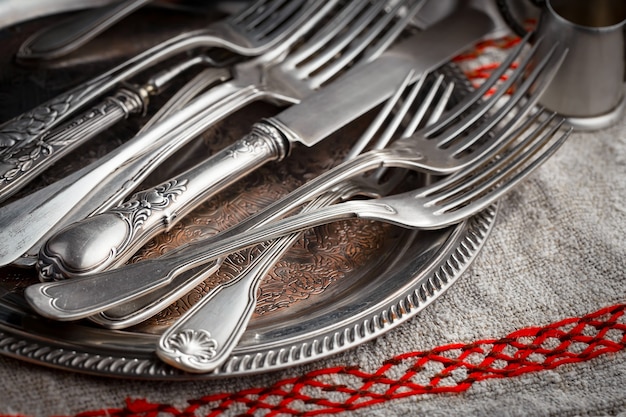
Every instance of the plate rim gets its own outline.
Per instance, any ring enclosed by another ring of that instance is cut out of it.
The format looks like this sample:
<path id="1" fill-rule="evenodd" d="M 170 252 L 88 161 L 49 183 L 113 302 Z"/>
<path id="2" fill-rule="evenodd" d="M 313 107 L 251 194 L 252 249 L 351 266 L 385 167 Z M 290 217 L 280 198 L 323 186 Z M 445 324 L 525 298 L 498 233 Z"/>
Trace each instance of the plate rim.
<path id="1" fill-rule="evenodd" d="M 289 342 L 275 342 L 268 348 L 249 346 L 243 349 L 236 348 L 230 358 L 217 370 L 204 374 L 192 374 L 177 369 L 161 361 L 149 346 L 155 346 L 158 335 L 133 333 L 134 340 L 146 343 L 133 346 L 134 351 L 129 351 L 127 346 L 121 345 L 119 351 L 112 349 L 100 351 L 92 346 L 61 339 L 49 339 L 44 335 L 31 333 L 22 325 L 29 320 L 47 320 L 17 305 L 10 311 L 10 306 L 0 303 L 0 354 L 44 366 L 90 375 L 149 380 L 195 380 L 258 374 L 309 363 L 347 350 L 378 337 L 415 316 L 448 290 L 462 275 L 479 253 L 492 230 L 497 218 L 498 204 L 494 204 L 482 212 L 451 228 L 450 234 L 428 262 L 414 275 L 406 278 L 405 290 L 380 305 L 372 306 L 358 315 L 359 319 L 339 326 L 339 329 L 318 329 L 308 336 Z M 128 335 L 130 331 L 91 329 L 113 335 Z M 59 323 L 58 326 L 78 326 L 74 323 Z M 13 318 L 14 325 L 2 318 Z"/>

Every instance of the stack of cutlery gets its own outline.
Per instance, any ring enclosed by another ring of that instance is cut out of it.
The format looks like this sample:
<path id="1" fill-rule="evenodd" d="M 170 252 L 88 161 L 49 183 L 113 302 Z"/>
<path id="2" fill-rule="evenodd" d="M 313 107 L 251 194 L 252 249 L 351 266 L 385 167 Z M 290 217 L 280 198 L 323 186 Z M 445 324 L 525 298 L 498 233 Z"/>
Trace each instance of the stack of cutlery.
<path id="1" fill-rule="evenodd" d="M 310 1 L 259 0 L 227 19 L 164 42 L 48 102 L 0 126 L 1 165 L 0 199 L 9 201 L 0 207 L 0 262 L 36 270 L 41 281 L 28 286 L 23 295 L 34 311 L 49 319 L 64 321 L 86 319 L 112 330 L 143 323 L 216 272 L 228 256 L 258 245 L 260 255 L 236 277 L 214 288 L 163 333 L 155 350 L 162 360 L 192 374 L 215 371 L 229 358 L 251 319 L 262 280 L 305 230 L 341 220 L 359 218 L 422 230 L 443 229 L 463 222 L 490 206 L 552 155 L 569 135 L 561 118 L 536 106 L 568 51 L 563 45 L 540 46 L 543 40 L 526 36 L 482 85 L 473 89 L 450 61 L 465 49 L 493 34 L 494 20 L 479 8 L 462 5 L 436 19 L 423 15 L 430 0 Z M 295 152 L 315 152 L 316 144 L 339 138 L 347 142 L 336 148 L 350 149 L 338 164 L 258 212 L 214 236 L 203 236 L 156 258 L 129 264 L 129 260 L 153 238 L 167 231 L 236 182 L 267 164 L 281 164 Z M 244 137 L 153 187 L 140 188 L 149 174 L 169 163 L 169 158 L 208 130 L 254 103 L 265 101 L 277 107 L 276 114 L 256 121 Z M 89 165 L 38 190 L 29 192 L 31 181 L 103 131 L 150 107 L 150 100 L 170 84 L 177 86 L 169 98 L 131 139 Z M 416 21 L 434 22 L 424 29 L 413 26 Z M 126 82 L 134 76 L 144 80 L 137 86 Z M 368 125 L 355 135 L 354 124 Z"/>

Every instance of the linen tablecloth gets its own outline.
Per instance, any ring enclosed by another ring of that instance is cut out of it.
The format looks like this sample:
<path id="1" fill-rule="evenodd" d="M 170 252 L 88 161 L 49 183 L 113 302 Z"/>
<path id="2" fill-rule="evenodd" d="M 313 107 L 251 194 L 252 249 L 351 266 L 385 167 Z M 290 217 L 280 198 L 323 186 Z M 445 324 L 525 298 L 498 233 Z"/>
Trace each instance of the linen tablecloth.
<path id="1" fill-rule="evenodd" d="M 78 374 L 31 364 L 0 355 L 0 416 L 224 416 L 243 415 L 266 416 L 348 415 L 361 416 L 626 416 L 626 243 L 626 119 L 613 126 L 597 132 L 575 132 L 556 155 L 500 202 L 498 216 L 493 232 L 474 263 L 445 295 L 412 319 L 372 341 L 325 359 L 280 371 L 252 376 L 188 382 L 124 380 Z M 460 60 L 468 74 L 477 79 L 490 61 L 489 49 L 484 46 Z"/>

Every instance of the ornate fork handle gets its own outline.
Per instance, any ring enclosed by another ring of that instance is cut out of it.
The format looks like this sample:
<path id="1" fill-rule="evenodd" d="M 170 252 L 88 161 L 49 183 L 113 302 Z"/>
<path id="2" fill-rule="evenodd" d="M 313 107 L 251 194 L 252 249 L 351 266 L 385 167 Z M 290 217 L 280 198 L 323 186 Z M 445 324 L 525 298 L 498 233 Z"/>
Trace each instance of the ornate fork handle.
<path id="1" fill-rule="evenodd" d="M 119 265 L 129 259 L 135 251 L 156 234 L 169 229 L 172 219 L 181 217 L 188 213 L 200 203 L 250 171 L 261 163 L 282 158 L 286 152 L 286 148 L 282 148 L 280 133 L 268 124 L 257 124 L 251 135 L 239 141 L 202 163 L 197 165 L 178 176 L 156 187 L 139 192 L 121 205 L 74 224 L 48 239 L 41 247 L 37 263 L 41 281 L 47 281 L 87 275 Z M 268 209 L 236 226 L 229 234 L 245 230 L 251 224 L 260 224 L 315 197 L 322 191 L 335 186 L 359 173 L 379 165 L 381 160 L 388 160 L 392 156 L 419 161 L 422 157 L 409 142 L 398 141 L 391 152 L 383 150 L 363 156 L 328 178 L 323 176 L 303 186 L 300 190 Z M 81 249 L 75 249 L 71 243 L 81 241 Z M 97 238 L 105 230 L 109 239 Z M 79 257 L 72 253 L 78 253 L 86 255 Z M 408 144 L 404 150 L 402 143 Z"/>
<path id="2" fill-rule="evenodd" d="M 61 281 L 40 283 L 29 286 L 24 293 L 27 300 L 36 311 L 43 316 L 63 321 L 85 318 L 107 309 L 131 301 L 167 284 L 178 274 L 222 256 L 230 254 L 254 245 L 302 230 L 340 220 L 354 218 L 356 213 L 370 219 L 387 218 L 394 215 L 394 210 L 388 205 L 369 200 L 364 202 L 357 200 L 322 208 L 312 213 L 305 213 L 258 228 L 244 234 L 217 240 L 208 245 L 201 241 L 180 247 L 188 249 L 181 252 L 175 250 L 159 258 L 147 260 L 112 270 L 79 278 Z"/>
<path id="3" fill-rule="evenodd" d="M 246 268 L 244 273 L 237 276 L 228 282 L 217 287 L 199 301 L 162 335 L 157 346 L 156 353 L 164 361 L 189 372 L 199 373 L 212 371 L 221 365 L 231 354 L 249 323 L 257 303 L 257 292 L 261 281 L 272 266 L 300 237 L 301 233 L 294 233 L 272 242 L 262 253 L 253 264 Z M 342 198 L 344 194 L 342 189 L 319 196 L 304 208 L 302 212 L 308 212 L 331 204 Z M 345 188 L 352 189 L 353 185 L 347 184 Z"/>

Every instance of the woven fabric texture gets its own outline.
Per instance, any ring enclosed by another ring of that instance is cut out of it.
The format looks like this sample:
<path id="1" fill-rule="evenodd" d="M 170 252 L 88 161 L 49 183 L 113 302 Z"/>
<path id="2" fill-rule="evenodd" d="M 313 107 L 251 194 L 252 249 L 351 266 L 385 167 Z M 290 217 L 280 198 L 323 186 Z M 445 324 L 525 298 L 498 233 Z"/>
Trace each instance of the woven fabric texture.
<path id="1" fill-rule="evenodd" d="M 186 382 L 150 382 L 108 379 L 55 370 L 0 356 L 0 415 L 37 416 L 271 416 L 340 415 L 363 416 L 626 416 L 626 278 L 625 267 L 626 205 L 626 119 L 614 126 L 598 132 L 576 132 L 553 158 L 500 202 L 500 212 L 493 232 L 474 264 L 443 297 L 411 320 L 368 343 L 326 359 L 282 371 L 249 377 Z M 503 45 L 481 45 L 477 51 L 461 58 L 464 68 L 477 82 L 491 66 L 494 51 Z"/>

